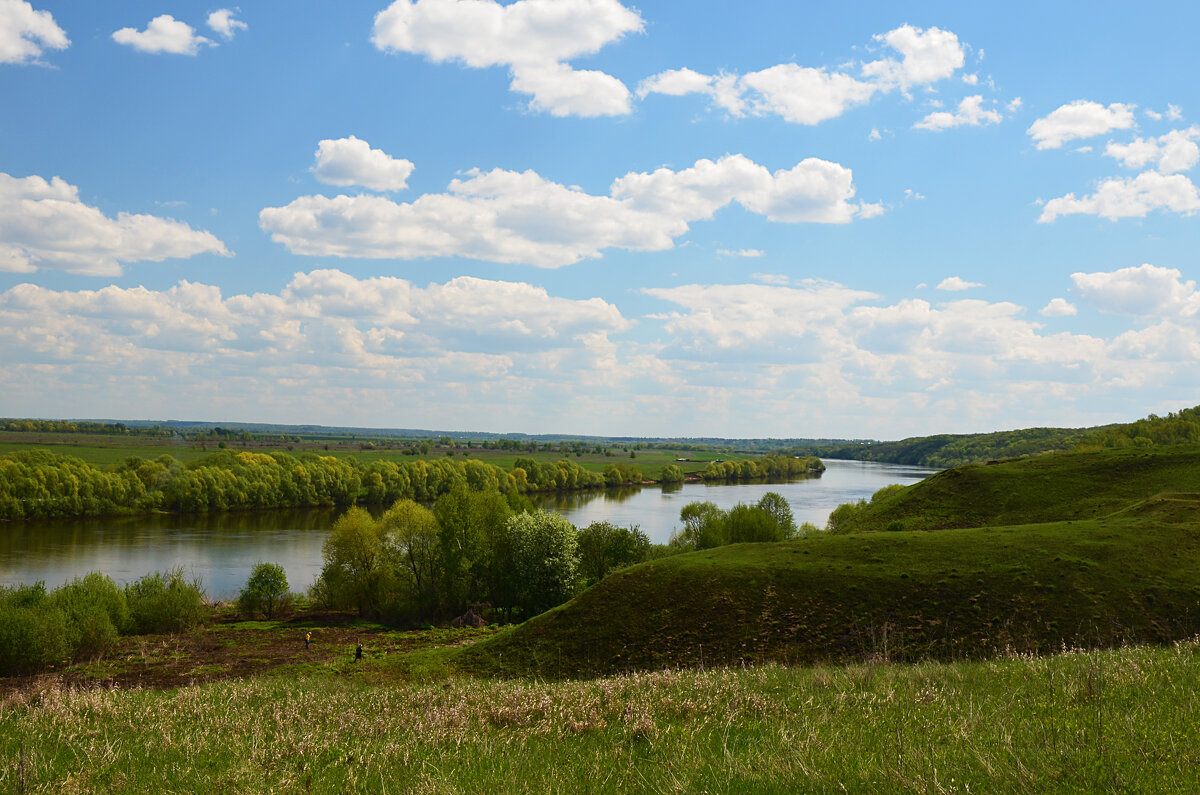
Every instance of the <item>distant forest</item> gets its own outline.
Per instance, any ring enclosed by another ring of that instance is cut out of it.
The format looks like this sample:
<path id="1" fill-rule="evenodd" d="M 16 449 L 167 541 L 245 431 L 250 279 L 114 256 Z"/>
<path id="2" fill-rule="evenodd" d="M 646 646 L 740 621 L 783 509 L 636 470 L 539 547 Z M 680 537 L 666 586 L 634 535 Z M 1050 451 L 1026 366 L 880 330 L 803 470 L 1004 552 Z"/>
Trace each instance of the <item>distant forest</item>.
<path id="1" fill-rule="evenodd" d="M 855 442 L 797 445 L 787 449 L 789 453 L 839 459 L 863 460 L 937 468 L 947 468 L 966 464 L 1059 451 L 1200 444 L 1200 405 L 1161 416 L 1153 414 L 1136 422 L 1076 429 L 1058 428 L 1036 428 L 988 433 L 956 435 L 946 434 L 912 438 L 891 442 Z"/>

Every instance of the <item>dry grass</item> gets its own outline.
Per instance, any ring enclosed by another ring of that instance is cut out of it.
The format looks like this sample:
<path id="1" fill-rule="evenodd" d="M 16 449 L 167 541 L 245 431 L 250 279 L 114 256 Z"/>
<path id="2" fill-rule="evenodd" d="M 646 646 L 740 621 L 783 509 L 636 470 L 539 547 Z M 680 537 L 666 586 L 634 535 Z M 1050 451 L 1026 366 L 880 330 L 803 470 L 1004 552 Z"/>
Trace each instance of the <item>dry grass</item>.
<path id="1" fill-rule="evenodd" d="M 1069 649 L 1051 658 L 1012 657 L 979 663 L 656 672 L 567 682 L 452 680 L 384 685 L 343 678 L 296 676 L 215 683 L 171 691 L 71 689 L 49 682 L 41 691 L 16 694 L 0 705 L 0 792 L 28 792 L 595 792 L 618 791 L 695 792 L 889 791 L 952 792 L 1035 791 L 1196 791 L 1200 784 L 1200 702 L 1194 685 L 1200 678 L 1200 642 L 1092 653 Z"/>

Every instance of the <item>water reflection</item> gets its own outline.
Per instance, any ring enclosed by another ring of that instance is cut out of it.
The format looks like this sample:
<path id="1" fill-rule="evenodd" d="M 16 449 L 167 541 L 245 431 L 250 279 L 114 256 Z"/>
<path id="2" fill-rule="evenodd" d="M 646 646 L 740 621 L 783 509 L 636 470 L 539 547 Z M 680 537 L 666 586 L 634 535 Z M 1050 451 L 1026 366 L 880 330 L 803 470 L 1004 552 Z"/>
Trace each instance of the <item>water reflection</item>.
<path id="1" fill-rule="evenodd" d="M 91 571 L 103 571 L 119 582 L 129 582 L 147 573 L 182 566 L 190 575 L 199 576 L 211 597 L 230 597 L 243 585 L 253 564 L 263 560 L 282 563 L 292 589 L 303 590 L 312 582 L 320 567 L 321 547 L 340 509 L 314 509 L 189 515 L 166 515 L 12 523 L 0 526 L 0 583 L 45 581 L 49 588 Z"/>
<path id="2" fill-rule="evenodd" d="M 44 580 L 49 588 L 91 571 L 103 571 L 119 582 L 131 581 L 147 573 L 179 566 L 201 578 L 210 596 L 224 598 L 235 596 L 255 562 L 268 561 L 283 565 L 292 589 L 304 590 L 320 571 L 322 545 L 341 508 L 195 515 L 165 515 L 122 518 L 0 523 L 0 585 Z M 695 500 L 710 500 L 725 510 L 739 502 L 756 503 L 764 491 L 778 491 L 788 500 L 798 523 L 808 521 L 823 527 L 830 511 L 840 503 L 866 498 L 885 485 L 918 481 L 934 470 L 863 462 L 827 460 L 824 476 L 779 483 L 706 484 L 687 483 L 664 487 L 627 487 L 602 491 L 539 496 L 535 504 L 560 513 L 579 528 L 596 521 L 640 526 L 653 542 L 665 543 L 678 523 L 680 507 Z M 371 506 L 371 514 L 381 515 L 384 506 Z"/>
<path id="3" fill-rule="evenodd" d="M 823 527 L 831 511 L 839 504 L 869 497 L 880 488 L 893 483 L 908 484 L 918 481 L 937 470 L 915 467 L 855 461 L 824 460 L 828 470 L 822 475 L 802 477 L 783 482 L 762 482 L 727 484 L 685 483 L 668 488 L 645 487 L 540 497 L 536 504 L 561 513 L 579 528 L 594 522 L 605 521 L 621 526 L 639 525 L 654 543 L 666 543 L 679 523 L 679 510 L 690 501 L 707 500 L 726 510 L 738 503 L 755 503 L 765 491 L 777 491 L 788 500 L 798 523 L 807 522 Z"/>

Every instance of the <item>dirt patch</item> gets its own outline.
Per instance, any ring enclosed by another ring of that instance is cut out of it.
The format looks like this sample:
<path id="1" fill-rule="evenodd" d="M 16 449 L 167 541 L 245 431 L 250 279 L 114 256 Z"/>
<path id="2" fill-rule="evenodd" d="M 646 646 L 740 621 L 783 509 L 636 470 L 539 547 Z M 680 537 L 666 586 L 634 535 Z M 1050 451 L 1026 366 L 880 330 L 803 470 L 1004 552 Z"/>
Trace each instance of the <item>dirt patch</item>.
<path id="1" fill-rule="evenodd" d="M 356 643 L 362 642 L 367 663 L 385 656 L 424 648 L 468 644 L 495 631 L 487 629 L 443 629 L 404 631 L 362 622 L 350 613 L 307 613 L 283 622 L 245 622 L 230 614 L 184 634 L 123 637 L 114 649 L 102 659 L 34 675 L 0 678 L 0 699 L 38 691 L 54 683 L 61 687 L 147 688 L 164 689 L 220 680 L 255 676 L 283 666 L 312 666 L 330 673 L 352 673 L 364 667 L 353 662 Z M 310 632 L 311 640 L 306 649 L 305 634 Z"/>

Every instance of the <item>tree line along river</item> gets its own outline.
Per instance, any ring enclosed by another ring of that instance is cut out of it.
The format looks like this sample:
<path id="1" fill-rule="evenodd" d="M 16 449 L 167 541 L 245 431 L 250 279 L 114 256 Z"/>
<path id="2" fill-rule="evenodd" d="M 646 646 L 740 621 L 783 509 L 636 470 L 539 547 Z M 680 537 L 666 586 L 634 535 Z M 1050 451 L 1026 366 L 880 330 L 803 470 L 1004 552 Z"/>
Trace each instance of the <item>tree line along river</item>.
<path id="1" fill-rule="evenodd" d="M 321 549 L 329 530 L 342 509 L 306 509 L 19 522 L 0 524 L 0 584 L 32 583 L 41 579 L 50 588 L 91 571 L 102 571 L 118 582 L 134 580 L 147 573 L 182 566 L 188 574 L 198 576 L 211 598 L 228 598 L 236 594 L 257 561 L 281 563 L 293 590 L 304 591 L 322 569 Z M 598 521 L 640 526 L 653 543 L 666 543 L 679 523 L 679 509 L 693 501 L 708 500 L 725 510 L 737 503 L 755 503 L 766 490 L 780 493 L 789 502 L 797 523 L 810 522 L 821 528 L 836 505 L 869 497 L 881 487 L 894 483 L 907 484 L 919 481 L 935 470 L 898 465 L 825 459 L 825 474 L 783 483 L 681 484 L 671 487 L 628 488 L 540 495 L 534 501 L 539 507 L 558 512 L 579 528 Z"/>

